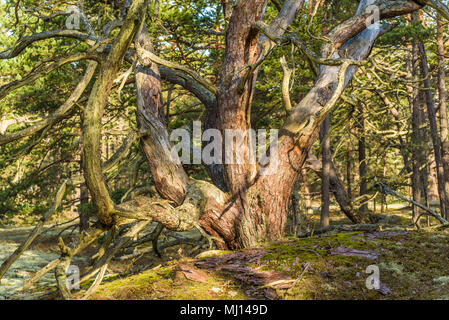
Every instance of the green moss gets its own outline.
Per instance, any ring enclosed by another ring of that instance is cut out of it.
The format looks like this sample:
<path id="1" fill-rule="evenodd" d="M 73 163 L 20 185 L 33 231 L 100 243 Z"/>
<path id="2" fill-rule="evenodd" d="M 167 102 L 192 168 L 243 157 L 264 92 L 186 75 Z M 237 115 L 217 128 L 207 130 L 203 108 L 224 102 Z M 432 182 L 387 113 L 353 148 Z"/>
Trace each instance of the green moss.
<path id="1" fill-rule="evenodd" d="M 246 299 L 246 297 L 239 287 L 231 284 L 225 279 L 213 274 L 210 277 L 205 283 L 190 281 L 176 271 L 175 264 L 171 264 L 163 267 L 148 270 L 138 274 L 115 280 L 103 283 L 90 299 L 113 300 L 119 299 L 130 300 L 191 300 L 237 300 Z"/>
<path id="2" fill-rule="evenodd" d="M 449 284 L 443 281 L 447 275 L 446 267 L 449 262 L 447 252 L 449 240 L 448 234 L 423 231 L 413 231 L 403 235 L 397 235 L 387 239 L 379 238 L 372 240 L 367 240 L 363 233 L 356 232 L 317 236 L 304 239 L 296 239 L 290 238 L 288 241 L 273 243 L 268 246 L 270 253 L 263 259 L 267 269 L 273 268 L 279 271 L 289 272 L 293 277 L 302 277 L 296 286 L 284 292 L 282 298 L 287 299 L 434 299 L 442 297 Z M 365 281 L 368 276 L 365 272 L 367 266 L 372 264 L 379 265 L 381 282 L 390 289 L 391 293 L 385 296 L 374 290 L 367 290 Z M 341 255 L 330 255 L 330 249 L 341 247 L 376 251 L 379 255 L 378 262 L 362 257 L 348 257 Z M 306 262 L 310 263 L 310 268 L 304 273 L 304 266 Z M 443 279 L 440 283 L 434 279 Z"/>
<path id="3" fill-rule="evenodd" d="M 448 247 L 449 234 L 445 231 L 436 231 L 416 230 L 388 238 L 376 237 L 368 237 L 362 232 L 345 232 L 315 236 L 301 239 L 291 238 L 266 244 L 264 248 L 268 253 L 255 268 L 286 273 L 297 280 L 292 288 L 276 290 L 280 299 L 308 300 L 315 299 L 447 299 L 449 284 L 447 268 L 449 264 Z M 196 282 L 188 280 L 178 271 L 176 260 L 163 266 L 135 275 L 107 282 L 101 285 L 99 291 L 94 295 L 93 299 L 246 299 L 244 286 L 236 281 L 232 274 L 225 275 L 213 270 L 207 270 L 210 279 L 205 283 Z M 365 282 L 368 276 L 365 269 L 370 265 L 378 265 L 380 270 L 380 281 L 392 291 L 387 296 L 373 290 L 367 289 Z M 331 254 L 331 250 L 339 247 L 378 252 L 378 260 L 373 260 L 366 258 Z M 230 252 L 214 250 L 196 258 L 196 260 L 216 255 L 224 255 Z"/>

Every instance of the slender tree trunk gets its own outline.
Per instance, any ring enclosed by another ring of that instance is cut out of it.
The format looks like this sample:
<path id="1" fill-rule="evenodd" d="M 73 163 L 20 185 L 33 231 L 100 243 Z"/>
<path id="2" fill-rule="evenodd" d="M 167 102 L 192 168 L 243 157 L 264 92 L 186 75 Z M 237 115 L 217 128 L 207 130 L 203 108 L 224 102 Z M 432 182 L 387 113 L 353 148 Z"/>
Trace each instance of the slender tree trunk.
<path id="1" fill-rule="evenodd" d="M 330 196 L 329 187 L 330 183 L 329 179 L 330 173 L 330 139 L 328 135 L 329 133 L 330 120 L 328 115 L 323 122 L 321 126 L 320 135 L 320 139 L 322 147 L 322 156 L 321 193 L 321 219 L 320 221 L 321 227 L 327 227 L 329 224 L 329 216 Z"/>
<path id="2" fill-rule="evenodd" d="M 251 123 L 250 118 L 251 105 L 258 71 L 257 61 L 267 53 L 265 50 L 267 45 L 271 46 L 271 40 L 264 36 L 259 36 L 259 32 L 252 26 L 263 17 L 267 0 L 255 0 L 253 1 L 240 1 L 235 4 L 226 35 L 226 50 L 221 71 L 217 97 L 218 111 L 218 127 L 222 132 L 225 139 L 224 162 L 223 169 L 225 181 L 231 196 L 229 207 L 234 209 L 236 213 L 231 213 L 227 209 L 222 216 L 226 216 L 227 222 L 214 221 L 217 217 L 202 217 L 203 224 L 209 232 L 220 234 L 225 233 L 232 234 L 231 238 L 225 239 L 229 247 L 245 247 L 257 245 L 261 241 L 278 238 L 283 234 L 288 211 L 288 205 L 293 186 L 299 175 L 295 174 L 288 176 L 288 184 L 283 181 L 272 181 L 271 187 L 267 188 L 266 181 L 258 175 L 258 169 L 254 161 L 250 161 L 252 154 L 253 139 L 251 135 L 246 135 Z M 269 27 L 275 36 L 281 36 L 296 16 L 305 1 L 287 1 Z M 228 141 L 227 136 L 231 131 L 238 136 Z"/>
<path id="3" fill-rule="evenodd" d="M 365 142 L 365 122 L 364 118 L 363 107 L 359 107 L 358 127 L 359 131 L 358 133 L 359 137 L 358 146 L 359 174 L 360 184 L 359 195 L 362 196 L 367 193 L 367 182 L 366 178 L 367 170 L 366 147 Z M 360 207 L 360 213 L 366 213 L 368 210 L 368 204 L 366 203 Z"/>
<path id="4" fill-rule="evenodd" d="M 412 112 L 412 173 L 412 194 L 413 200 L 419 203 L 423 203 L 424 196 L 423 191 L 424 191 L 422 177 L 422 172 L 425 158 L 424 154 L 423 127 L 422 129 L 423 121 L 422 111 L 420 109 L 420 94 L 417 89 L 410 87 L 408 89 L 410 96 L 410 101 Z M 409 65 L 409 73 L 412 77 L 416 78 L 419 74 L 417 70 L 417 46 L 414 42 L 411 49 L 412 53 Z M 413 205 L 412 214 L 412 219 L 414 223 L 416 220 L 419 215 L 419 207 Z"/>
<path id="5" fill-rule="evenodd" d="M 427 113 L 430 126 L 430 131 L 435 158 L 437 174 L 440 203 L 440 211 L 442 216 L 447 216 L 447 211 L 449 208 L 449 203 L 445 188 L 445 177 L 441 152 L 441 147 L 436 118 L 435 106 L 431 90 L 431 85 L 429 77 L 429 71 L 427 59 L 427 55 L 424 43 L 420 41 L 418 44 L 418 48 L 420 55 L 420 65 L 421 77 L 425 79 L 423 82 L 425 91 L 425 99 L 427 107 Z"/>
<path id="6" fill-rule="evenodd" d="M 80 187 L 80 205 L 87 204 L 89 200 L 87 187 L 84 182 Z M 83 231 L 87 231 L 89 228 L 89 224 L 88 222 L 90 218 L 83 213 L 80 213 L 79 231 L 81 232 Z"/>
<path id="7" fill-rule="evenodd" d="M 420 137 L 419 144 L 420 151 L 418 152 L 419 160 L 419 175 L 421 191 L 421 200 L 424 205 L 428 206 L 428 192 L 429 184 L 430 166 L 428 162 L 428 156 L 431 151 L 432 147 L 430 142 L 429 131 L 426 125 L 426 119 L 428 119 L 426 110 L 426 106 L 425 99 L 423 91 L 419 91 L 418 98 L 418 112 L 420 127 L 419 133 Z"/>
<path id="8" fill-rule="evenodd" d="M 299 202 L 296 193 L 292 193 L 291 197 L 292 217 L 292 223 L 291 234 L 295 236 L 296 236 L 298 228 L 299 227 L 301 222 L 300 215 L 301 215 L 299 206 Z"/>
<path id="9" fill-rule="evenodd" d="M 444 26 L 439 16 L 437 23 L 437 49 L 438 71 L 438 82 L 439 104 L 440 123 L 441 135 L 441 143 L 442 163 L 444 171 L 444 188 L 448 197 L 449 197 L 449 133 L 448 126 L 447 103 L 446 78 L 444 67 L 445 58 L 444 57 L 445 53 L 444 40 Z M 447 219 L 449 218 L 449 206 L 444 217 Z"/>
<path id="10" fill-rule="evenodd" d="M 306 169 L 304 167 L 301 171 L 301 175 L 302 189 L 304 194 L 304 198 L 305 210 L 306 214 L 312 214 L 313 212 L 312 208 L 311 195 L 311 190 L 308 182 L 307 179 Z"/>
<path id="11" fill-rule="evenodd" d="M 89 194 L 88 189 L 85 183 L 82 183 L 79 188 L 80 188 L 80 205 L 84 205 L 88 203 L 89 201 Z M 79 225 L 79 229 L 80 233 L 83 231 L 87 231 L 89 228 L 89 218 L 85 213 L 81 212 L 79 214 L 79 220 L 80 218 Z M 82 168 L 82 159 L 80 162 L 80 168 Z M 81 171 L 80 169 L 81 173 L 82 175 L 82 169 Z"/>
<path id="12" fill-rule="evenodd" d="M 383 160 L 383 164 L 382 179 L 385 180 L 387 172 L 387 165 L 386 156 Z M 385 193 L 381 193 L 381 214 L 383 214 L 384 210 L 384 206 L 386 201 L 386 197 Z"/>
<path id="13" fill-rule="evenodd" d="M 348 140 L 348 143 L 346 155 L 346 181 L 348 197 L 351 198 L 352 196 L 352 186 L 351 188 L 352 182 L 351 176 L 352 164 L 352 149 L 351 142 L 352 141 Z"/>
<path id="14" fill-rule="evenodd" d="M 82 183 L 79 187 L 80 191 L 80 205 L 88 204 L 89 200 L 89 192 L 86 183 Z M 89 229 L 89 217 L 84 213 L 80 211 L 79 212 L 79 232 L 85 231 Z M 79 170 L 81 176 L 83 173 L 83 151 L 81 150 L 80 158 L 79 163 Z M 83 125 L 83 116 L 82 112 L 80 116 L 81 122 L 81 128 Z"/>

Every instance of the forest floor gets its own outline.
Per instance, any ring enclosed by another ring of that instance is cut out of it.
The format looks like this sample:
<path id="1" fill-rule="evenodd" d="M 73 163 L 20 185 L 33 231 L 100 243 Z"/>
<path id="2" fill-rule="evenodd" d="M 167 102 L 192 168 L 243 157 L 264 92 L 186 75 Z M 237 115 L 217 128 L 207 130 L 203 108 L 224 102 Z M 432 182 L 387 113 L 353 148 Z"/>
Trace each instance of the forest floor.
<path id="1" fill-rule="evenodd" d="M 131 259 L 116 259 L 110 264 L 104 281 L 89 299 L 286 299 L 449 299 L 449 230 L 438 230 L 434 228 L 414 229 L 410 227 L 410 210 L 403 209 L 389 212 L 385 220 L 391 228 L 373 232 L 336 232 L 304 238 L 286 238 L 260 247 L 234 252 L 211 250 L 198 254 L 198 250 L 186 245 L 166 249 L 162 258 L 158 258 L 151 251 Z M 12 267 L 0 285 L 0 299 L 32 299 L 54 286 L 54 274 L 48 274 L 31 291 L 21 292 L 20 288 L 26 278 L 57 256 L 56 237 L 60 230 L 52 230 L 39 237 L 35 244 Z M 27 228 L 0 229 L 0 262 L 6 258 L 29 232 Z M 379 269 L 380 289 L 368 289 L 366 283 L 371 272 L 367 273 L 367 266 Z M 86 250 L 79 258 L 72 262 L 82 270 L 86 266 L 93 251 Z M 348 223 L 344 216 L 333 214 L 331 224 Z M 66 242 L 74 241 L 76 234 L 67 232 L 62 235 Z M 81 299 L 88 284 L 73 296 Z M 310 221 L 318 223 L 319 215 L 310 215 Z"/>

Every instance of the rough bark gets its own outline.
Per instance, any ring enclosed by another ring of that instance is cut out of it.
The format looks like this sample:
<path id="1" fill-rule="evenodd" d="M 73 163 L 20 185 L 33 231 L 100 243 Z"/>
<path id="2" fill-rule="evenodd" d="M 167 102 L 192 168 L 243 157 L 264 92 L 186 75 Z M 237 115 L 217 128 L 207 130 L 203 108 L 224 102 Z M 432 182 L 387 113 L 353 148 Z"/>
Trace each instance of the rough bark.
<path id="1" fill-rule="evenodd" d="M 230 204 L 220 217 L 202 217 L 203 221 L 209 219 L 209 226 L 214 225 L 214 232 L 219 235 L 226 233 L 232 236 L 225 240 L 230 248 L 254 246 L 263 241 L 282 237 L 288 211 L 288 202 L 295 182 L 299 175 L 311 148 L 318 135 L 319 127 L 323 119 L 336 103 L 340 95 L 351 79 L 356 69 L 348 62 L 322 66 L 314 86 L 302 101 L 293 108 L 284 125 L 277 146 L 279 160 L 276 175 L 258 175 L 254 165 L 224 165 L 225 177 L 231 192 Z M 219 119 L 224 129 L 247 129 L 249 124 L 250 91 L 254 73 L 247 75 L 239 71 L 247 64 L 256 60 L 255 48 L 257 44 L 248 24 L 240 25 L 242 21 L 255 21 L 257 16 L 261 14 L 262 3 L 257 0 L 252 3 L 241 2 L 235 7 L 227 34 L 227 48 L 218 93 Z M 388 30 L 381 27 L 366 29 L 366 19 L 369 15 L 362 13 L 367 3 L 362 1 L 356 16 L 336 27 L 328 36 L 333 40 L 332 47 L 326 46 L 322 53 L 322 57 L 327 57 L 329 52 L 335 52 L 332 58 L 336 59 L 344 57 L 356 61 L 363 60 L 368 56 L 377 37 Z M 420 6 L 414 2 L 402 1 L 386 1 L 381 7 L 381 18 L 386 18 L 418 10 Z M 243 159 L 247 158 L 249 142 L 246 140 L 234 151 Z M 270 39 L 274 37 L 267 27 Z M 237 34 L 237 20 L 240 28 Z M 259 23 L 259 29 L 266 30 Z M 248 81 L 241 85 L 241 79 Z"/>
<path id="2" fill-rule="evenodd" d="M 244 132 L 250 128 L 250 113 L 255 81 L 257 76 L 258 65 L 268 53 L 273 44 L 266 36 L 259 37 L 258 31 L 252 26 L 262 18 L 267 1 L 251 1 L 239 2 L 234 8 L 226 35 L 226 49 L 224 61 L 221 72 L 217 99 L 218 103 L 218 117 L 219 127 L 224 134 L 228 129 Z M 254 186 L 257 170 L 255 163 L 249 160 L 252 141 L 250 136 L 241 136 L 242 140 L 226 146 L 224 151 L 225 159 L 240 159 L 243 163 L 231 164 L 227 163 L 223 166 L 225 180 L 231 194 L 229 206 L 215 224 L 223 224 L 224 227 L 216 227 L 218 234 L 225 233 L 233 235 L 226 240 L 230 248 L 247 247 L 257 244 L 260 240 L 270 238 L 282 233 L 285 223 L 284 219 L 290 197 L 291 188 L 282 194 L 281 202 L 270 200 L 276 197 L 274 192 Z M 287 1 L 269 27 L 271 32 L 278 36 L 282 35 L 293 20 L 305 1 Z M 277 217 L 269 217 L 267 221 L 261 212 L 267 212 L 267 216 L 278 209 L 282 214 L 281 222 Z M 272 204 L 269 209 L 264 208 L 263 199 L 269 199 Z M 214 217 L 205 217 L 203 221 L 209 220 L 208 227 L 211 228 Z M 270 221 L 275 222 L 274 229 L 267 229 Z M 248 190 L 252 185 L 254 190 Z M 231 230 L 226 230 L 229 225 Z"/>
<path id="3" fill-rule="evenodd" d="M 114 204 L 109 194 L 108 189 L 101 168 L 101 147 L 101 124 L 105 106 L 108 100 L 114 79 L 124 57 L 134 37 L 140 29 L 145 15 L 148 0 L 135 0 L 129 9 L 122 27 L 112 46 L 111 50 L 102 64 L 96 81 L 90 94 L 84 113 L 84 120 L 82 140 L 83 140 L 83 169 L 85 180 L 90 192 L 97 216 L 102 223 L 111 226 L 113 223 L 112 213 L 114 209 Z"/>
<path id="4" fill-rule="evenodd" d="M 412 174 L 411 178 L 412 186 L 412 197 L 415 202 L 422 203 L 425 198 L 426 182 L 424 179 L 425 163 L 425 134 L 423 126 L 424 116 L 420 106 L 420 92 L 415 88 L 408 86 L 407 89 L 409 93 L 409 103 L 411 107 L 412 117 L 412 133 L 411 138 L 412 146 L 411 150 L 412 160 Z M 411 56 L 409 60 L 407 68 L 408 68 L 409 77 L 416 79 L 419 75 L 417 62 L 418 64 L 417 46 L 415 42 L 410 46 L 411 52 Z M 419 207 L 413 205 L 412 212 L 412 220 L 414 223 L 419 215 Z"/>

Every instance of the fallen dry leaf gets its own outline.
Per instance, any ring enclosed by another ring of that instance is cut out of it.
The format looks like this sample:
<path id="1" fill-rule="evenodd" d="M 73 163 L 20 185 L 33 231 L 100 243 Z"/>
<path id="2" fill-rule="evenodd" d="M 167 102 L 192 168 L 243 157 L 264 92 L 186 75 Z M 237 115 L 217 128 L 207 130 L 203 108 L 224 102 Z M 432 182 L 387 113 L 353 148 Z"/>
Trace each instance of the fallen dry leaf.
<path id="1" fill-rule="evenodd" d="M 207 281 L 209 277 L 203 272 L 194 268 L 195 267 L 183 264 L 179 264 L 179 267 L 181 271 L 187 279 L 194 281 L 201 282 L 203 283 Z"/>

